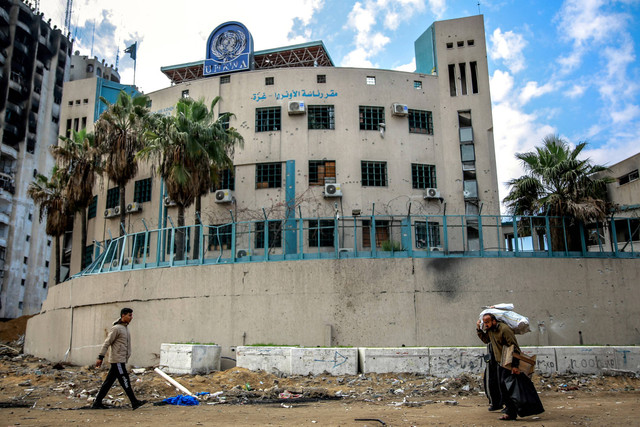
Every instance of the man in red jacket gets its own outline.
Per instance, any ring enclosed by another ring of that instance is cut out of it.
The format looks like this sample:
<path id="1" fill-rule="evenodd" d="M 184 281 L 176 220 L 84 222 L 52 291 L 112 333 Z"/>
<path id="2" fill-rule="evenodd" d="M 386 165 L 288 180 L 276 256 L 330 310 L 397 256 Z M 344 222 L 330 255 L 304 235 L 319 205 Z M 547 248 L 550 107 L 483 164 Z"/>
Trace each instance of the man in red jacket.
<path id="1" fill-rule="evenodd" d="M 120 315 L 120 319 L 116 320 L 103 344 L 96 362 L 96 367 L 100 367 L 107 351 L 110 347 L 108 362 L 112 363 L 108 374 L 92 406 L 93 409 L 107 409 L 101 402 L 117 378 L 131 402 L 133 411 L 146 403 L 146 401 L 137 399 L 134 394 L 126 368 L 126 364 L 131 354 L 131 344 L 128 326 L 133 317 L 133 310 L 129 308 L 122 308 Z"/>

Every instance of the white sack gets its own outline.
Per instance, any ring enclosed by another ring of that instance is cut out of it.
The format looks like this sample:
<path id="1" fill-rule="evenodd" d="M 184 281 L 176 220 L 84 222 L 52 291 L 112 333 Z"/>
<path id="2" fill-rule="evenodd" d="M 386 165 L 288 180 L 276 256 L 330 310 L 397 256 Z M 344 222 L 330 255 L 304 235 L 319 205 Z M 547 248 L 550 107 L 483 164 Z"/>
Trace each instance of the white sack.
<path id="1" fill-rule="evenodd" d="M 488 308 L 482 311 L 479 318 L 481 322 L 485 314 L 493 314 L 497 320 L 501 321 L 508 325 L 513 330 L 515 334 L 524 334 L 530 331 L 530 326 L 528 318 L 513 311 L 513 304 L 498 304 L 493 306 L 495 308 Z"/>

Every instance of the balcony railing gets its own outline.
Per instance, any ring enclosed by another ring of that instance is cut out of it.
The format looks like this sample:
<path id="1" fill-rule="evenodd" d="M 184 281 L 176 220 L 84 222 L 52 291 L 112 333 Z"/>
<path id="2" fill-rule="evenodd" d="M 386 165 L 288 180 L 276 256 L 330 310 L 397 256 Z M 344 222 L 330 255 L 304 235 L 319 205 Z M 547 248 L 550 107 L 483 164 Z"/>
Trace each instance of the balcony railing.
<path id="1" fill-rule="evenodd" d="M 636 218 L 620 218 L 586 226 L 567 218 L 555 217 L 490 216 L 466 215 L 415 215 L 405 216 L 374 215 L 330 218 L 300 218 L 226 223 L 218 225 L 195 225 L 142 231 L 97 244 L 100 250 L 95 259 L 80 275 L 95 274 L 124 270 L 192 265 L 295 260 L 362 258 L 502 257 L 591 258 L 599 257 L 620 258 L 640 258 L 640 220 Z"/>

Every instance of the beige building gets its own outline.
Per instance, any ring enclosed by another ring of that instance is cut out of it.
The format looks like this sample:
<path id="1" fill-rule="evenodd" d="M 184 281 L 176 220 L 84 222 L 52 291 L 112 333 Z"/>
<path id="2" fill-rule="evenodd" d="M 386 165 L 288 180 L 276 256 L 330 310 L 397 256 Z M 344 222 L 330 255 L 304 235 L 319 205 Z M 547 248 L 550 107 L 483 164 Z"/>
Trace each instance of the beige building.
<path id="1" fill-rule="evenodd" d="M 327 218 L 354 216 L 354 231 L 343 226 L 338 235 L 339 250 L 357 250 L 370 244 L 368 215 L 390 215 L 389 220 L 376 222 L 376 241 L 401 240 L 402 227 L 394 215 L 456 215 L 499 214 L 499 204 L 483 16 L 435 22 L 416 43 L 417 60 L 419 72 L 334 67 L 321 41 L 254 53 L 254 69 L 202 76 L 204 61 L 162 68 L 172 82 L 172 86 L 149 94 L 152 112 L 170 114 L 180 97 L 204 98 L 206 103 L 220 95 L 216 113 L 233 112 L 230 124 L 244 136 L 244 146 L 235 151 L 234 174 L 224 174 L 221 184 L 203 200 L 202 221 L 205 226 L 260 219 Z M 175 223 L 176 208 L 166 198 L 160 180 L 147 164 L 127 187 L 127 233 L 151 230 Z M 89 241 L 103 242 L 118 236 L 117 189 L 105 179 L 96 190 L 97 200 L 89 215 Z M 478 219 L 461 219 L 461 236 L 448 236 L 449 250 L 478 250 Z M 275 252 L 286 255 L 308 242 L 277 220 L 273 229 Z M 437 221 L 428 225 L 432 231 L 427 243 L 409 235 L 403 244 L 426 250 L 441 250 L 443 225 Z M 92 244 L 83 251 L 72 251 L 71 275 L 80 271 L 83 253 L 86 261 L 98 249 Z M 249 236 L 235 245 L 242 255 L 259 255 L 264 249 Z M 186 214 L 188 224 L 194 224 L 193 205 Z M 80 247 L 80 233 L 74 233 L 72 248 Z M 334 244 L 326 244 L 320 251 L 334 251 Z M 151 242 L 148 256 L 153 257 L 155 243 Z M 74 97 L 73 92 L 65 90 L 65 96 Z"/>
<path id="2" fill-rule="evenodd" d="M 29 185 L 38 173 L 48 175 L 55 162 L 48 149 L 57 141 L 63 85 L 69 73 L 69 57 L 72 49 L 70 40 L 58 29 L 51 27 L 44 16 L 19 0 L 0 0 L 0 213 L 0 318 L 13 318 L 26 314 L 37 313 L 47 293 L 50 282 L 48 278 L 52 239 L 45 234 L 45 221 L 40 222 L 38 208 L 27 195 Z"/>

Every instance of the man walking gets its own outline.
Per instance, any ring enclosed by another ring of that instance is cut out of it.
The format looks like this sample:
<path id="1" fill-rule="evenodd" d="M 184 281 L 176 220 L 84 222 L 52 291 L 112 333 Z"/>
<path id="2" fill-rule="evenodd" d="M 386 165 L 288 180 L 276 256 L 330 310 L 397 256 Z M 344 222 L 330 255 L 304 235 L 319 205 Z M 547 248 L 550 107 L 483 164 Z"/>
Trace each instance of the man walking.
<path id="1" fill-rule="evenodd" d="M 499 322 L 493 314 L 484 314 L 482 321 L 478 320 L 476 327 L 478 337 L 486 344 L 490 343 L 496 361 L 499 365 L 502 360 L 502 353 L 508 347 L 513 346 L 514 355 L 510 370 L 500 365 L 498 369 L 498 376 L 501 399 L 505 406 L 504 415 L 498 419 L 503 420 L 515 420 L 518 415 L 524 416 L 537 414 L 544 411 L 533 384 L 528 377 L 519 371 L 519 359 L 515 356 L 522 354 L 512 329 L 503 322 Z M 514 399 L 514 393 L 518 398 L 517 403 Z M 524 391 L 527 395 L 517 395 Z M 517 383 L 523 386 L 518 390 Z M 484 323 L 484 331 L 482 326 Z"/>
<path id="2" fill-rule="evenodd" d="M 133 310 L 129 308 L 123 308 L 120 313 L 120 319 L 116 320 L 103 344 L 96 362 L 96 367 L 100 367 L 107 351 L 110 347 L 110 351 L 108 360 L 111 364 L 108 374 L 92 406 L 93 409 L 107 409 L 102 403 L 102 401 L 117 378 L 128 397 L 134 410 L 145 404 L 146 400 L 139 400 L 135 397 L 126 368 L 126 364 L 131 354 L 131 343 L 128 325 L 131 321 L 133 317 Z"/>

